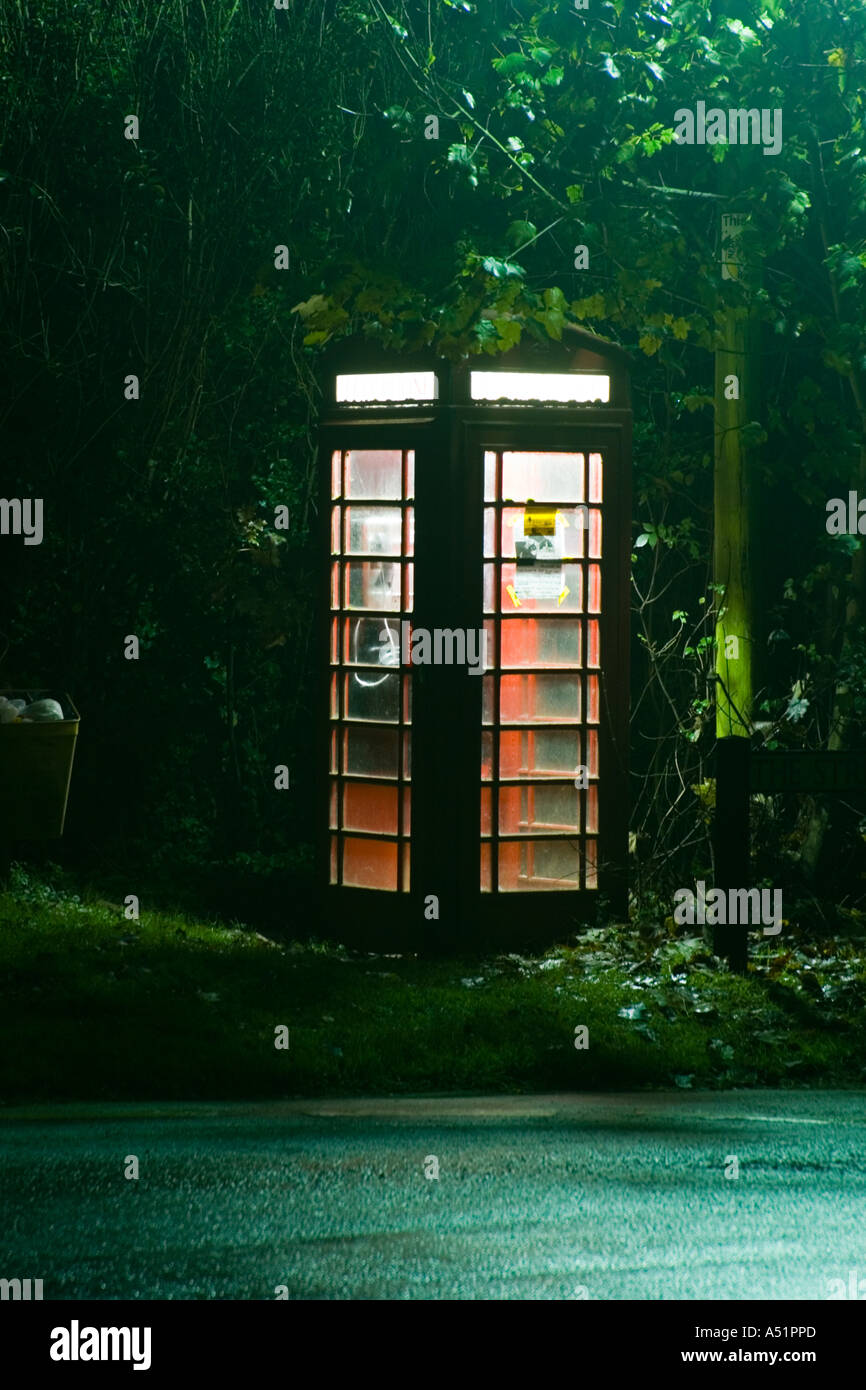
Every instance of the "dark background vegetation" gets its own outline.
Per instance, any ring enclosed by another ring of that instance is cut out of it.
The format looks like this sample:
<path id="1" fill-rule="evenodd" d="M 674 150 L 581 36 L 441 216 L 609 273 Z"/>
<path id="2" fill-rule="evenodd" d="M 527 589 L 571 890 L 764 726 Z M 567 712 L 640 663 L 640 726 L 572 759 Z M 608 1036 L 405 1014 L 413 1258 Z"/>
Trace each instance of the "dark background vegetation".
<path id="1" fill-rule="evenodd" d="M 633 740 L 634 866 L 641 913 L 669 912 L 670 888 L 711 869 L 707 833 L 713 793 L 712 378 L 720 298 L 719 213 L 749 210 L 762 267 L 758 508 L 754 532 L 757 718 L 779 746 L 824 747 L 834 725 L 847 747 L 860 742 L 866 698 L 862 560 L 856 542 L 825 535 L 825 500 L 866 484 L 866 149 L 863 130 L 866 16 L 861 0 L 592 1 L 587 13 L 563 1 L 291 0 L 285 12 L 261 0 L 7 0 L 0 13 L 0 349 L 5 379 L 0 415 L 3 496 L 45 498 L 44 544 L 1 543 L 0 685 L 68 689 L 83 715 L 65 840 L 49 852 L 97 880 L 109 899 L 128 893 L 304 931 L 311 858 L 312 751 L 311 592 L 321 558 L 314 507 L 316 364 L 322 346 L 348 331 L 365 333 L 397 349 L 435 341 L 447 355 L 499 352 L 525 334 L 558 339 L 566 316 L 620 342 L 634 354 L 635 490 Z M 776 799 L 757 802 L 757 873 L 800 886 L 816 926 L 833 905 L 855 917 L 864 899 L 861 809 Z M 671 144 L 674 110 L 697 102 L 784 109 L 783 152 Z M 273 791 L 273 766 L 291 764 L 292 792 Z M 290 532 L 273 530 L 275 505 L 291 507 Z M 138 634 L 142 659 L 124 660 L 123 638 Z M 124 400 L 126 374 L 141 377 L 141 400 Z M 577 243 L 590 247 L 590 270 L 572 269 Z M 274 245 L 290 247 L 290 269 L 274 270 Z M 138 143 L 122 138 L 128 113 L 141 121 Z M 440 116 L 439 141 L 424 140 L 426 115 Z"/>

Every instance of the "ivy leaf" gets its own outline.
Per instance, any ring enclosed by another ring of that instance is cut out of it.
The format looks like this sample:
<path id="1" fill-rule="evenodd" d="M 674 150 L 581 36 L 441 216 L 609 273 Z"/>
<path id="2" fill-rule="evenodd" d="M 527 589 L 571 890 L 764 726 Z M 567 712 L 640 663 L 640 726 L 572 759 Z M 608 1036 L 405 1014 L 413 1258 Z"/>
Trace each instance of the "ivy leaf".
<path id="1" fill-rule="evenodd" d="M 768 436 L 758 421 L 750 421 L 740 429 L 740 439 L 741 443 L 744 448 L 754 448 L 766 442 Z"/>
<path id="2" fill-rule="evenodd" d="M 526 274 L 523 268 L 512 262 L 490 256 L 482 259 L 482 266 L 486 273 L 498 279 L 522 277 Z"/>
<path id="3" fill-rule="evenodd" d="M 583 194 L 583 189 L 581 185 L 573 184 L 566 187 L 566 195 L 570 203 L 574 204 L 582 200 Z"/>
<path id="4" fill-rule="evenodd" d="M 550 337 L 556 341 L 560 341 L 565 324 L 565 315 L 560 309 L 549 309 L 539 317 Z"/>
<path id="5" fill-rule="evenodd" d="M 610 54 L 603 54 L 604 61 L 603 66 L 608 75 L 615 80 L 620 78 L 621 74 Z"/>
<path id="6" fill-rule="evenodd" d="M 498 333 L 495 325 L 490 319 L 484 318 L 480 318 L 474 327 L 474 336 L 483 344 L 492 344 L 496 343 Z"/>
<path id="7" fill-rule="evenodd" d="M 639 346 L 644 353 L 648 356 L 653 356 L 662 345 L 662 339 L 652 334 L 643 334 L 639 340 Z"/>
<path id="8" fill-rule="evenodd" d="M 470 185 L 474 187 L 478 187 L 477 167 L 474 162 L 468 145 L 464 144 L 454 144 L 449 147 L 447 158 L 448 163 L 463 169 L 467 174 Z"/>
<path id="9" fill-rule="evenodd" d="M 647 1007 L 645 1003 L 641 1002 L 633 1005 L 623 1007 L 618 1010 L 618 1017 L 633 1020 L 639 1020 L 643 1019 L 647 1011 Z"/>
<path id="10" fill-rule="evenodd" d="M 299 314 L 302 319 L 306 319 L 330 307 L 330 302 L 323 294 L 317 294 L 312 296 L 309 300 L 299 303 L 292 307 L 291 312 L 295 312 Z"/>
<path id="11" fill-rule="evenodd" d="M 521 53 L 515 52 L 493 60 L 491 65 L 502 75 L 507 77 L 526 69 L 528 62 L 527 58 Z"/>
<path id="12" fill-rule="evenodd" d="M 493 320 L 499 339 L 499 344 L 503 350 L 507 350 L 518 345 L 521 337 L 521 325 L 517 320 L 503 318 Z"/>
<path id="13" fill-rule="evenodd" d="M 797 722 L 804 717 L 809 707 L 809 700 L 803 697 L 792 697 L 788 704 L 785 714 L 785 717 L 793 722 Z"/>
<path id="14" fill-rule="evenodd" d="M 473 95 L 463 88 L 462 94 L 466 102 L 470 109 L 474 110 L 476 104 Z"/>
<path id="15" fill-rule="evenodd" d="M 537 227 L 529 221 L 518 220 L 509 224 L 505 234 L 507 244 L 511 247 L 519 247 L 534 239 L 537 234 Z"/>

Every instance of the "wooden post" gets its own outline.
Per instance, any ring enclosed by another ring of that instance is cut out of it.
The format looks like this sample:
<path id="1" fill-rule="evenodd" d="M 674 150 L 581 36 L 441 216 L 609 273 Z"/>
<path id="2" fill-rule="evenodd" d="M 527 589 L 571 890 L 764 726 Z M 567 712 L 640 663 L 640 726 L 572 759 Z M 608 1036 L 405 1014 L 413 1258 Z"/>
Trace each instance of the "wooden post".
<path id="1" fill-rule="evenodd" d="M 714 824 L 715 887 L 725 890 L 750 887 L 749 776 L 750 740 L 734 736 L 718 739 L 716 745 L 716 798 Z M 745 974 L 748 952 L 748 923 L 713 927 L 713 949 L 715 954 L 725 957 L 733 970 Z"/>

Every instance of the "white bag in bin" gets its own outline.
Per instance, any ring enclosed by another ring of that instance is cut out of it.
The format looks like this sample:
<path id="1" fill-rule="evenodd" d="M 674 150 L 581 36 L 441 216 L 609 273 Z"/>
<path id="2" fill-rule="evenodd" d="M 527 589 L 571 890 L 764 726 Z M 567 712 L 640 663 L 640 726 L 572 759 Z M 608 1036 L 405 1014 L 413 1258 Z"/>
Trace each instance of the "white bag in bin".
<path id="1" fill-rule="evenodd" d="M 4 697 L 0 696 L 0 724 L 4 724 L 13 722 L 19 718 L 26 705 L 26 701 L 22 699 L 14 699 L 10 700 Z"/>
<path id="2" fill-rule="evenodd" d="M 48 698 L 39 700 L 25 706 L 20 715 L 21 722 L 40 722 L 61 721 L 65 718 L 61 705 L 54 699 Z"/>

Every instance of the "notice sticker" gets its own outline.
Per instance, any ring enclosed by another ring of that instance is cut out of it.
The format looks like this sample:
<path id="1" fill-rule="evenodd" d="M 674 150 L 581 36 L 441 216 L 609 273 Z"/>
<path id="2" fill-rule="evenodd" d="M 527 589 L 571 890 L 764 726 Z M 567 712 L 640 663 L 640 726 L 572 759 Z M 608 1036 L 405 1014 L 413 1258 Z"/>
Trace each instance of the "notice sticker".
<path id="1" fill-rule="evenodd" d="M 557 512 L 555 508 L 541 508 L 533 506 L 527 506 L 524 511 L 523 526 L 524 535 L 555 535 L 556 529 Z"/>
<path id="2" fill-rule="evenodd" d="M 554 566 L 538 566 L 530 568 L 518 568 L 513 587 L 517 599 L 559 599 L 563 592 L 568 592 L 562 569 Z"/>

